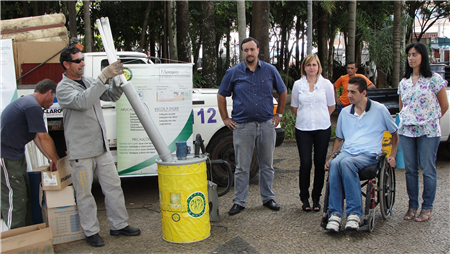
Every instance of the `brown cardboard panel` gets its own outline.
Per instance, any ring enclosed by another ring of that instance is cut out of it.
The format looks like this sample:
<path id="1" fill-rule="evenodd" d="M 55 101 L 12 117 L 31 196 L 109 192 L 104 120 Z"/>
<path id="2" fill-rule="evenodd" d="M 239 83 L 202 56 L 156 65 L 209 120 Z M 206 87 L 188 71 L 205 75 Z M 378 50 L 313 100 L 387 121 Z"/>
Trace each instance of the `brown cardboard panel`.
<path id="1" fill-rule="evenodd" d="M 80 223 L 77 206 L 76 206 L 74 198 L 74 191 L 72 186 L 68 186 L 62 190 L 56 191 L 45 191 L 44 197 L 45 197 L 43 202 L 42 199 L 43 194 L 40 192 L 40 204 L 41 204 L 43 220 L 51 230 L 53 235 L 52 242 L 53 244 L 57 244 L 79 240 L 84 239 L 85 235 Z"/>
<path id="2" fill-rule="evenodd" d="M 18 253 L 22 251 L 27 252 L 34 253 L 34 250 L 40 248 L 43 250 L 45 246 L 49 244 L 49 242 L 52 238 L 52 233 L 51 229 L 46 227 L 44 223 L 40 224 L 14 229 L 4 232 L 0 234 L 1 253 Z M 50 244 L 51 249 L 53 253 L 53 251 Z M 47 246 L 45 249 L 49 249 Z"/>
<path id="3" fill-rule="evenodd" d="M 48 170 L 42 170 L 41 172 L 42 182 L 42 186 L 43 190 L 59 190 L 63 189 L 72 183 L 72 170 L 67 156 L 57 161 L 57 171 L 52 172 Z"/>
<path id="4" fill-rule="evenodd" d="M 29 246 L 27 246 L 9 251 L 1 252 L 3 254 L 26 254 L 30 253 L 35 254 L 50 254 L 54 253 L 54 252 L 51 240 L 47 240 L 47 241 L 36 244 Z"/>
<path id="5" fill-rule="evenodd" d="M 74 195 L 74 190 L 72 186 L 67 186 L 67 187 L 61 190 L 49 191 L 45 191 L 45 197 L 47 208 L 53 208 L 67 206 L 74 206 L 76 205 Z"/>
<path id="6" fill-rule="evenodd" d="M 43 62 L 67 46 L 67 41 L 43 42 L 37 42 L 19 41 L 14 43 L 15 48 L 18 53 L 18 64 L 27 63 L 41 63 Z M 59 63 L 59 54 L 58 54 L 46 63 Z"/>

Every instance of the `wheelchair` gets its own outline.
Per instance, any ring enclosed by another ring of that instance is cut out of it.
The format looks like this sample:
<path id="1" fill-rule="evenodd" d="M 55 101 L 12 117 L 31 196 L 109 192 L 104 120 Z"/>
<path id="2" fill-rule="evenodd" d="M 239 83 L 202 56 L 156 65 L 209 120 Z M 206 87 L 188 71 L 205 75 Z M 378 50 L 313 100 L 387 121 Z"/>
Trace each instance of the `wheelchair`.
<path id="1" fill-rule="evenodd" d="M 358 172 L 361 183 L 362 194 L 365 198 L 365 203 L 363 199 L 363 215 L 361 219 L 358 231 L 367 231 L 372 232 L 375 225 L 375 208 L 379 203 L 382 217 L 385 220 L 391 216 L 394 207 L 395 197 L 395 175 L 394 168 L 392 168 L 386 160 L 387 153 L 381 153 L 376 158 L 378 162 L 374 165 L 368 166 Z M 326 190 L 324 198 L 323 214 L 322 216 L 321 227 L 326 228 L 328 221 L 329 184 L 329 176 L 326 181 Z M 333 158 L 337 157 L 338 153 L 333 154 Z M 362 191 L 365 186 L 366 188 L 366 192 Z"/>

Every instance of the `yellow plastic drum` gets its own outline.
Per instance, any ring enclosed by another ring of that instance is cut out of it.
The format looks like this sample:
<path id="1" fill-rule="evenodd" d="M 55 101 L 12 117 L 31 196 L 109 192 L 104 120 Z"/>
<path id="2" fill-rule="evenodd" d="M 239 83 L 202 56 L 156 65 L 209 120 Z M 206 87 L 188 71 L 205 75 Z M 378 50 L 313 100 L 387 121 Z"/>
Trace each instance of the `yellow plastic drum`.
<path id="1" fill-rule="evenodd" d="M 198 158 L 189 157 L 185 160 L 177 160 L 174 162 L 163 162 L 159 159 L 155 160 L 158 165 L 158 177 L 162 226 L 163 239 L 169 242 L 176 243 L 190 243 L 204 240 L 210 236 L 210 226 L 206 164 L 206 156 L 202 156 Z"/>

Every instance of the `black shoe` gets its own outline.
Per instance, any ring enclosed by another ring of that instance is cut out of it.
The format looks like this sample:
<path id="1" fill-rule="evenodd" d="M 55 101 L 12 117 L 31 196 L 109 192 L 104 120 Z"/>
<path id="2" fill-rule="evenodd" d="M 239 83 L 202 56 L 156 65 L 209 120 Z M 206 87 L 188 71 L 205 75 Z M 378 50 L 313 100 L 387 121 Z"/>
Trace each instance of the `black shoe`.
<path id="1" fill-rule="evenodd" d="M 302 210 L 308 212 L 312 211 L 311 210 L 310 204 L 308 200 L 309 199 L 305 199 L 303 200 L 302 201 L 303 205 L 302 206 Z"/>
<path id="2" fill-rule="evenodd" d="M 239 213 L 246 208 L 237 204 L 234 204 L 232 208 L 230 209 L 228 213 L 229 213 L 230 216 L 235 215 Z"/>
<path id="3" fill-rule="evenodd" d="M 129 226 L 126 226 L 126 227 L 120 230 L 110 230 L 110 235 L 117 236 L 121 234 L 128 236 L 135 236 L 140 235 L 141 232 L 140 229 Z"/>
<path id="4" fill-rule="evenodd" d="M 319 212 L 321 208 L 321 206 L 319 200 L 320 199 L 313 199 L 313 209 L 315 212 Z"/>
<path id="5" fill-rule="evenodd" d="M 278 211 L 279 209 L 280 211 L 280 205 L 279 207 L 273 199 L 271 200 L 270 200 L 263 204 L 265 206 L 272 210 Z"/>
<path id="6" fill-rule="evenodd" d="M 91 236 L 87 237 L 86 236 L 87 241 L 91 246 L 96 247 L 100 247 L 105 245 L 103 240 L 98 233 Z"/>

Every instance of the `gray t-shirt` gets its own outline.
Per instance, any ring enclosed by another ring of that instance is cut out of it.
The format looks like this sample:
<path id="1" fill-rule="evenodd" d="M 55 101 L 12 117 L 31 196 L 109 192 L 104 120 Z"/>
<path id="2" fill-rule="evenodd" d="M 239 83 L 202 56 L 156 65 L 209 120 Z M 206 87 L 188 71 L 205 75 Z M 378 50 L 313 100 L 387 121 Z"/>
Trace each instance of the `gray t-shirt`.
<path id="1" fill-rule="evenodd" d="M 42 133 L 47 132 L 44 121 L 42 108 L 33 95 L 27 95 L 12 102 L 4 109 L 1 115 L 1 158 L 4 158 L 16 160 L 23 158 L 26 144 L 35 138 L 37 133 Z"/>

